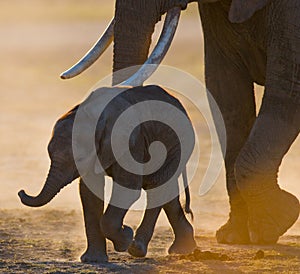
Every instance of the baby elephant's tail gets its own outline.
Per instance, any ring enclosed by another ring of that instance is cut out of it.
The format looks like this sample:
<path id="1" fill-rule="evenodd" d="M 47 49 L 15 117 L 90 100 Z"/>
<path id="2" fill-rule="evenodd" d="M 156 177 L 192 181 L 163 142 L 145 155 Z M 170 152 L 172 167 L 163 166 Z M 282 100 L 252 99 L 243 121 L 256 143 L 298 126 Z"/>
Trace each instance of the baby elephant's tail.
<path id="1" fill-rule="evenodd" d="M 187 174 L 186 165 L 182 173 L 183 180 L 185 191 L 186 200 L 185 207 L 185 211 L 186 213 L 191 215 L 191 218 L 193 222 L 194 217 L 193 213 L 190 207 L 190 203 L 191 201 L 189 187 L 188 183 Z"/>

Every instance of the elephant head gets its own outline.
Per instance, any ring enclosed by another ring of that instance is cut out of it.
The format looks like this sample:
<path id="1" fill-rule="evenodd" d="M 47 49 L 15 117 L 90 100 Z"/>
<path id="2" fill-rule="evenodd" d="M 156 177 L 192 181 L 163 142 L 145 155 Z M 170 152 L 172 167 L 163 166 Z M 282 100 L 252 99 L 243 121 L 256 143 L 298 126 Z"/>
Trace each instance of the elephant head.
<path id="1" fill-rule="evenodd" d="M 33 207 L 39 207 L 44 205 L 51 201 L 60 190 L 80 176 L 84 179 L 93 174 L 97 180 L 97 186 L 89 185 L 96 195 L 99 191 L 99 179 L 104 178 L 104 172 L 127 153 L 131 147 L 135 147 L 141 155 L 140 144 L 142 146 L 139 129 L 137 129 L 130 135 L 129 146 L 121 154 L 116 155 L 112 152 L 111 143 L 111 135 L 112 128 L 119 115 L 130 105 L 123 97 L 118 95 L 128 88 L 101 88 L 94 92 L 83 102 L 61 117 L 56 123 L 54 127 L 52 136 L 48 146 L 48 151 L 51 161 L 51 166 L 45 183 L 40 193 L 35 197 L 29 196 L 22 189 L 18 194 L 23 204 Z M 118 130 L 117 134 L 121 141 L 125 139 L 126 131 Z M 105 102 L 110 102 L 114 97 L 114 101 L 106 107 Z M 103 108 L 102 112 L 98 113 L 101 103 Z M 129 121 L 126 126 L 131 122 Z"/>
<path id="2" fill-rule="evenodd" d="M 149 72 L 145 72 L 148 68 L 141 66 L 144 64 L 152 64 L 159 65 L 163 59 L 167 52 L 174 36 L 179 20 L 181 9 L 185 9 L 188 3 L 193 2 L 203 3 L 207 4 L 220 1 L 221 0 L 155 0 L 151 1 L 143 0 L 139 1 L 127 0 L 116 0 L 115 14 L 114 18 L 103 35 L 91 49 L 80 61 L 67 71 L 61 74 L 61 79 L 66 79 L 71 78 L 81 73 L 93 64 L 105 51 L 112 41 L 114 42 L 113 72 L 122 71 L 121 73 L 114 73 L 113 80 L 113 84 L 122 84 L 136 86 L 140 85 L 152 74 L 156 67 L 151 68 Z M 234 23 L 239 23 L 248 19 L 258 10 L 268 4 L 272 0 L 232 0 L 229 12 L 229 20 Z M 164 13 L 167 13 L 163 30 L 159 40 L 151 55 L 148 57 L 149 50 L 151 43 L 151 38 L 156 24 Z"/>
<path id="3" fill-rule="evenodd" d="M 29 206 L 34 207 L 38 207 L 42 206 L 46 204 L 53 199 L 53 198 L 62 188 L 70 183 L 74 180 L 79 177 L 73 157 L 72 150 L 72 131 L 73 123 L 77 107 L 76 107 L 58 120 L 53 130 L 52 136 L 48 146 L 48 152 L 51 160 L 51 164 L 49 172 L 45 183 L 40 193 L 35 197 L 30 196 L 25 193 L 22 189 L 18 194 L 23 204 Z"/>

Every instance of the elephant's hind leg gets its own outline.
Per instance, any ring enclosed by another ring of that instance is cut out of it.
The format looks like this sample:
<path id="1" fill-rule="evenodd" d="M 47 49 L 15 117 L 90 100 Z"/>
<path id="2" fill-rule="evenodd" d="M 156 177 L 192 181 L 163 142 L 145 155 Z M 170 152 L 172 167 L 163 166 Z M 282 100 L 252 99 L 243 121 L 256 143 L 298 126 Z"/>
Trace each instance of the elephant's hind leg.
<path id="1" fill-rule="evenodd" d="M 194 239 L 194 233 L 192 225 L 188 221 L 182 208 L 178 197 L 177 197 L 163 206 L 164 210 L 172 227 L 173 231 L 175 235 L 175 239 L 172 244 L 168 251 L 170 255 L 171 253 L 179 254 L 184 254 L 192 252 L 196 248 L 196 243 Z"/>
<path id="2" fill-rule="evenodd" d="M 133 230 L 129 226 L 123 225 L 123 220 L 128 209 L 124 209 L 116 207 L 110 204 L 109 204 L 101 221 L 101 228 L 106 238 L 112 241 L 115 250 L 119 252 L 123 252 L 127 250 L 129 246 L 133 239 Z"/>
<path id="3" fill-rule="evenodd" d="M 105 238 L 102 233 L 100 227 L 100 220 L 102 216 L 104 204 L 102 200 L 97 197 L 96 195 L 91 192 L 81 179 L 80 182 L 80 194 L 83 210 L 87 240 L 87 249 L 81 257 L 82 262 L 96 263 L 100 263 L 107 262 L 108 258 L 106 250 L 106 242 Z"/>
<path id="4" fill-rule="evenodd" d="M 132 256 L 137 257 L 145 257 L 147 253 L 148 245 L 152 237 L 157 219 L 160 213 L 161 209 L 161 207 L 157 207 L 157 208 L 146 209 L 142 222 L 138 228 L 136 232 L 134 240 L 131 244 L 128 250 L 128 251 Z"/>
<path id="5" fill-rule="evenodd" d="M 138 199 L 140 195 L 141 190 L 139 187 L 139 182 L 135 183 L 134 178 L 131 179 L 129 175 L 125 178 L 134 185 L 137 189 L 132 189 L 128 187 L 124 187 L 125 184 L 122 186 L 114 181 L 113 185 L 111 198 L 108 206 L 102 218 L 100 225 L 103 233 L 106 238 L 112 241 L 114 246 L 115 250 L 119 252 L 123 252 L 127 250 L 133 239 L 133 231 L 130 227 L 123 224 L 123 220 L 128 210 Z M 130 184 L 128 182 L 127 186 Z"/>

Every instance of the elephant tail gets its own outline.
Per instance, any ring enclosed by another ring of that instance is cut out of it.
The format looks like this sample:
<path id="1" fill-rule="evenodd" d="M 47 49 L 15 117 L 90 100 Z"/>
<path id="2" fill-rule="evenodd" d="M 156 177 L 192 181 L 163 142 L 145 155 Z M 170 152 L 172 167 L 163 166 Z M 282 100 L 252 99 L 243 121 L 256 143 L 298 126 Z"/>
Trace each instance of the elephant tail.
<path id="1" fill-rule="evenodd" d="M 191 200 L 189 187 L 188 183 L 187 174 L 186 165 L 182 173 L 183 180 L 185 191 L 186 200 L 185 207 L 185 211 L 186 213 L 191 215 L 192 222 L 194 220 L 194 216 L 192 211 L 190 207 L 190 204 Z"/>

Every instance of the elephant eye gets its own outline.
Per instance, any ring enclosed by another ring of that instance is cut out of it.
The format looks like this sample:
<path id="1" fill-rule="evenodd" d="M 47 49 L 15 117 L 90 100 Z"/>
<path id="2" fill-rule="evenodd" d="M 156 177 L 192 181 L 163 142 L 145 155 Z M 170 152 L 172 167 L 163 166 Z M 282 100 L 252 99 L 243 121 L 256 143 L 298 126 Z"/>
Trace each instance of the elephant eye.
<path id="1" fill-rule="evenodd" d="M 51 140 L 50 143 L 48 145 L 47 150 L 49 155 L 51 155 L 51 151 L 53 151 L 53 143 Z"/>

